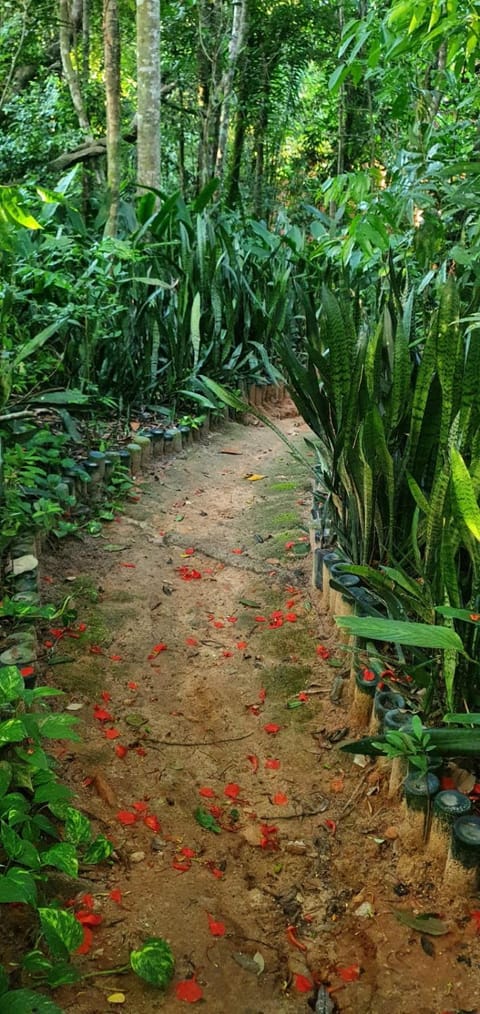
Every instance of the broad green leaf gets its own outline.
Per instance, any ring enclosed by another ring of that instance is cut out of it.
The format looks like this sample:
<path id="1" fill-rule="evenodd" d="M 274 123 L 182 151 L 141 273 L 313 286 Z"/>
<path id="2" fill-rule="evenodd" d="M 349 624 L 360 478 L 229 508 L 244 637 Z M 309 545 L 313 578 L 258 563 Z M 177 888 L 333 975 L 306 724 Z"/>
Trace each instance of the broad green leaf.
<path id="1" fill-rule="evenodd" d="M 73 792 L 66 785 L 59 783 L 53 779 L 45 784 L 41 785 L 35 790 L 33 801 L 37 804 L 65 802 L 72 799 Z"/>
<path id="2" fill-rule="evenodd" d="M 32 869 L 38 869 L 40 865 L 39 854 L 37 849 L 30 841 L 23 838 L 11 827 L 2 821 L 1 824 L 0 835 L 3 846 L 8 857 Z"/>
<path id="3" fill-rule="evenodd" d="M 6 992 L 0 997 L 1 1003 L 0 1010 L 2 1014 L 63 1014 L 62 1009 L 56 1004 L 42 993 L 25 989 L 19 989 Z"/>
<path id="4" fill-rule="evenodd" d="M 0 877 L 0 903 L 24 903 L 35 907 L 37 899 L 37 895 L 35 879 L 31 873 L 17 867 L 12 867 L 5 875 Z"/>
<path id="5" fill-rule="evenodd" d="M 8 789 L 10 785 L 12 778 L 12 766 L 7 761 L 3 760 L 0 763 L 0 797 L 4 796 Z"/>
<path id="6" fill-rule="evenodd" d="M 404 645 L 434 649 L 453 649 L 464 654 L 462 642 L 459 636 L 455 631 L 444 627 L 419 623 L 347 616 L 343 617 L 336 617 L 335 621 L 339 627 L 346 628 L 353 634 L 359 637 Z"/>
<path id="7" fill-rule="evenodd" d="M 0 703 L 8 703 L 22 697 L 24 689 L 24 682 L 17 667 L 13 666 L 4 666 L 0 667 Z"/>
<path id="8" fill-rule="evenodd" d="M 62 985 L 75 983 L 81 980 L 82 976 L 78 969 L 68 961 L 55 963 L 48 972 L 46 976 L 46 981 L 50 988 L 55 989 Z"/>
<path id="9" fill-rule="evenodd" d="M 49 971 L 53 967 L 51 962 L 40 949 L 36 949 L 29 952 L 22 957 L 22 967 L 27 971 L 34 974 L 43 974 Z"/>
<path id="10" fill-rule="evenodd" d="M 44 737 L 51 739 L 69 739 L 73 741 L 79 741 L 80 736 L 74 731 L 78 724 L 78 719 L 68 715 L 50 714 L 38 720 L 38 727 L 40 734 Z"/>
<path id="11" fill-rule="evenodd" d="M 480 714 L 472 712 L 473 713 L 448 713 L 442 718 L 445 723 L 471 726 L 480 726 Z"/>
<path id="12" fill-rule="evenodd" d="M 94 840 L 88 847 L 83 856 L 83 863 L 88 864 L 96 864 L 110 857 L 114 851 L 114 847 L 111 841 L 104 836 L 100 834 Z"/>
<path id="13" fill-rule="evenodd" d="M 135 973 L 147 982 L 162 989 L 166 989 L 171 981 L 174 972 L 175 960 L 170 947 L 166 941 L 161 938 L 149 938 L 139 950 L 131 952 L 130 957 L 131 966 Z"/>
<path id="14" fill-rule="evenodd" d="M 478 505 L 474 485 L 463 458 L 459 451 L 454 446 L 451 450 L 452 482 L 454 495 L 459 511 L 464 522 L 476 539 L 480 541 L 480 509 Z"/>
<path id="15" fill-rule="evenodd" d="M 27 735 L 25 727 L 23 723 L 20 719 L 10 719 L 0 723 L 0 743 L 21 742 Z"/>
<path id="16" fill-rule="evenodd" d="M 64 838 L 75 846 L 81 845 L 90 844 L 92 839 L 92 831 L 90 822 L 87 817 L 73 807 L 67 808 L 64 831 Z"/>
<path id="17" fill-rule="evenodd" d="M 64 322 L 63 318 L 59 317 L 35 336 L 20 347 L 14 358 L 13 363 L 14 367 L 18 366 L 22 361 L 38 350 L 52 335 L 56 333 Z"/>
<path id="18" fill-rule="evenodd" d="M 60 909 L 48 908 L 39 908 L 38 912 L 43 935 L 52 954 L 56 958 L 65 959 L 81 945 L 83 938 L 83 928 L 72 912 Z"/>
<path id="19" fill-rule="evenodd" d="M 52 866 L 72 877 L 78 876 L 78 861 L 75 846 L 67 842 L 63 842 L 53 846 L 41 853 L 40 857 L 42 866 Z"/>

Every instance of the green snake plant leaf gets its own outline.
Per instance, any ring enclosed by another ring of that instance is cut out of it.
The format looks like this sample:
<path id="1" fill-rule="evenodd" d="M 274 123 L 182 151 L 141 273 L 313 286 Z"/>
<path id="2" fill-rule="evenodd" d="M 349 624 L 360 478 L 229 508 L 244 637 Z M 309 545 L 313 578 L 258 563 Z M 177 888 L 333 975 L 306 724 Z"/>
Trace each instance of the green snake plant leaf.
<path id="1" fill-rule="evenodd" d="M 476 539 L 480 541 L 480 509 L 478 505 L 472 480 L 462 455 L 456 448 L 452 448 L 451 453 L 452 475 L 452 485 L 454 497 L 460 514 L 467 527 Z"/>
<path id="2" fill-rule="evenodd" d="M 346 629 L 354 635 L 362 638 L 394 643 L 402 645 L 435 649 L 452 649 L 464 654 L 462 641 L 456 632 L 446 627 L 404 621 L 374 619 L 351 616 L 336 617 L 336 622 L 338 626 Z"/>

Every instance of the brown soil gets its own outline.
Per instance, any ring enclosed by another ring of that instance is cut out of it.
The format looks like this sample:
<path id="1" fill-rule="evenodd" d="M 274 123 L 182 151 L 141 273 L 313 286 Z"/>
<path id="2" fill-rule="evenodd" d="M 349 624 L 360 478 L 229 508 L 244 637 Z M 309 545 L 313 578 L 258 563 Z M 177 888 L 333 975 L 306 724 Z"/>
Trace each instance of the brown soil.
<path id="1" fill-rule="evenodd" d="M 92 951 L 77 961 L 89 974 L 126 962 L 129 951 L 150 936 L 166 937 L 176 957 L 175 981 L 164 996 L 130 974 L 110 978 L 94 975 L 83 983 L 55 992 L 59 1005 L 78 1014 L 100 1014 L 112 1008 L 107 998 L 119 990 L 125 993 L 124 1010 L 137 1014 L 164 1009 L 175 1013 L 186 1005 L 175 997 L 175 984 L 194 973 L 204 992 L 205 1008 L 213 1014 L 279 1014 L 308 1011 L 309 994 L 297 991 L 295 973 L 328 985 L 342 1014 L 437 1014 L 480 1006 L 480 951 L 470 911 L 480 906 L 478 898 L 451 898 L 441 884 L 441 871 L 421 844 L 406 851 L 400 836 L 403 817 L 400 802 L 388 800 L 388 771 L 371 765 L 361 769 L 329 742 L 329 735 L 349 725 L 348 700 L 334 706 L 328 693 L 338 672 L 329 662 L 345 659 L 345 651 L 310 582 L 311 558 L 302 556 L 311 500 L 309 477 L 267 427 L 230 425 L 166 465 L 153 465 L 140 484 L 139 498 L 96 539 L 64 543 L 42 564 L 48 597 L 72 594 L 86 631 L 79 640 L 61 640 L 57 653 L 74 659 L 51 667 L 45 678 L 66 691 L 65 703 L 78 702 L 82 743 L 58 749 L 62 773 L 96 828 L 115 842 L 117 860 L 85 873 L 82 890 L 91 890 L 104 921 L 95 931 Z M 441 914 L 450 932 L 440 937 L 423 937 L 395 919 L 397 909 Z M 124 828 L 116 813 L 144 800 L 162 828 L 155 834 L 141 821 Z M 201 829 L 194 816 L 197 806 L 220 806 L 221 834 Z M 110 724 L 94 719 L 93 704 L 103 705 L 102 690 L 110 693 Z M 301 445 L 304 428 L 298 419 L 285 418 L 278 424 Z M 267 621 L 275 609 L 298 617 L 274 629 Z M 210 934 L 207 913 L 225 924 L 225 935 L 216 939 Z M 196 852 L 187 871 L 174 869 L 173 859 L 185 863 L 184 846 Z M 178 569 L 184 565 L 200 571 L 201 579 L 183 580 Z M 291 709 L 286 704 L 310 686 L 308 700 Z M 358 979 L 344 982 L 340 971 L 358 965 Z M 113 887 L 123 891 L 122 906 L 107 897 Z M 230 783 L 240 786 L 237 800 L 224 795 Z M 315 651 L 320 642 L 332 652 L 326 662 Z M 105 738 L 105 728 L 113 726 L 121 733 L 115 741 Z M 279 759 L 280 769 L 265 769 L 267 758 Z M 252 959 L 258 953 L 265 962 L 259 975 Z M 369 917 L 357 913 L 363 902 L 371 902 Z M 114 751 L 119 744 L 129 748 L 123 760 Z M 202 786 L 213 789 L 213 799 L 200 796 Z M 281 726 L 277 734 L 264 731 L 269 722 Z M 168 647 L 150 659 L 155 644 Z M 261 847 L 265 836 L 276 848 Z M 251 472 L 264 477 L 249 482 Z"/>

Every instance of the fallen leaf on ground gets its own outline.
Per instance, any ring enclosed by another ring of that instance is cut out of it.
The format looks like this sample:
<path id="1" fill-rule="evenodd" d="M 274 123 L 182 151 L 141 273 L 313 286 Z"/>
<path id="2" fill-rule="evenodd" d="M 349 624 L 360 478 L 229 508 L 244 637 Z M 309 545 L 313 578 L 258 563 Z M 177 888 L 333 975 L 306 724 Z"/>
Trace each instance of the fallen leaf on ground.
<path id="1" fill-rule="evenodd" d="M 121 992 L 116 992 L 107 997 L 107 1002 L 118 1005 L 125 1003 L 126 999 L 126 995 Z"/>
<path id="2" fill-rule="evenodd" d="M 344 783 L 343 778 L 339 777 L 331 780 L 330 788 L 332 792 L 339 793 L 343 792 L 344 788 Z"/>
<path id="3" fill-rule="evenodd" d="M 113 807 L 115 806 L 117 802 L 115 793 L 112 787 L 101 773 L 97 772 L 93 777 L 92 783 L 98 795 L 108 806 Z"/>
<path id="4" fill-rule="evenodd" d="M 415 915 L 412 911 L 404 910 L 394 910 L 393 913 L 398 922 L 422 933 L 437 936 L 447 934 L 449 931 L 445 923 L 440 919 L 434 915 L 424 914 Z"/>
<path id="5" fill-rule="evenodd" d="M 266 478 L 266 476 L 261 474 L 253 473 L 254 474 L 246 475 L 245 478 L 248 481 L 254 482 L 252 481 L 258 481 Z"/>

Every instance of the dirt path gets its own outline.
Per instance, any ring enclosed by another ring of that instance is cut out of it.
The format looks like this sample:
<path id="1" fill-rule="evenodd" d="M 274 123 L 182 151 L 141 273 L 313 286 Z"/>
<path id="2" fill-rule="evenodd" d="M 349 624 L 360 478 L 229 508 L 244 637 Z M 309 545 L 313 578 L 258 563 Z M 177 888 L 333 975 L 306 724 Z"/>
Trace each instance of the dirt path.
<path id="1" fill-rule="evenodd" d="M 346 706 L 331 704 L 332 662 L 344 660 L 331 620 L 321 614 L 310 584 L 311 560 L 304 556 L 311 496 L 309 478 L 268 429 L 230 424 L 201 445 L 145 476 L 138 499 L 95 540 L 63 544 L 43 565 L 49 596 L 72 594 L 85 631 L 78 640 L 61 639 L 56 652 L 74 660 L 50 667 L 47 678 L 67 692 L 66 703 L 78 704 L 83 743 L 60 752 L 63 772 L 95 826 L 115 842 L 118 862 L 96 870 L 81 888 L 92 893 L 103 922 L 94 932 L 93 949 L 80 960 L 88 973 L 125 963 L 129 951 L 151 935 L 167 937 L 176 957 L 175 979 L 165 997 L 130 975 L 106 978 L 94 974 L 85 983 L 56 992 L 60 1005 L 79 1014 L 99 1014 L 112 1009 L 107 998 L 119 989 L 126 995 L 123 1009 L 133 1014 L 186 1008 L 174 993 L 176 985 L 194 974 L 211 1014 L 281 1014 L 307 1011 L 313 982 L 330 984 L 338 1009 L 346 1014 L 438 1014 L 478 1006 L 479 947 L 468 913 L 479 904 L 458 902 L 451 912 L 435 890 L 428 858 L 402 856 L 394 831 L 401 814 L 382 793 L 377 770 L 359 769 L 332 747 L 329 737 L 346 725 Z M 392 911 L 401 907 L 450 915 L 449 934 L 422 945 L 420 935 L 397 922 Z M 297 419 L 284 419 L 280 426 L 297 440 L 304 429 Z M 212 821 L 214 829 L 204 829 L 198 821 L 198 807 Z M 133 824 L 124 824 L 117 816 L 124 811 L 138 816 Z M 332 652 L 325 662 L 316 652 L 319 644 Z M 121 905 L 108 896 L 115 887 L 123 893 Z M 369 918 L 356 914 L 364 902 L 370 902 Z"/>

